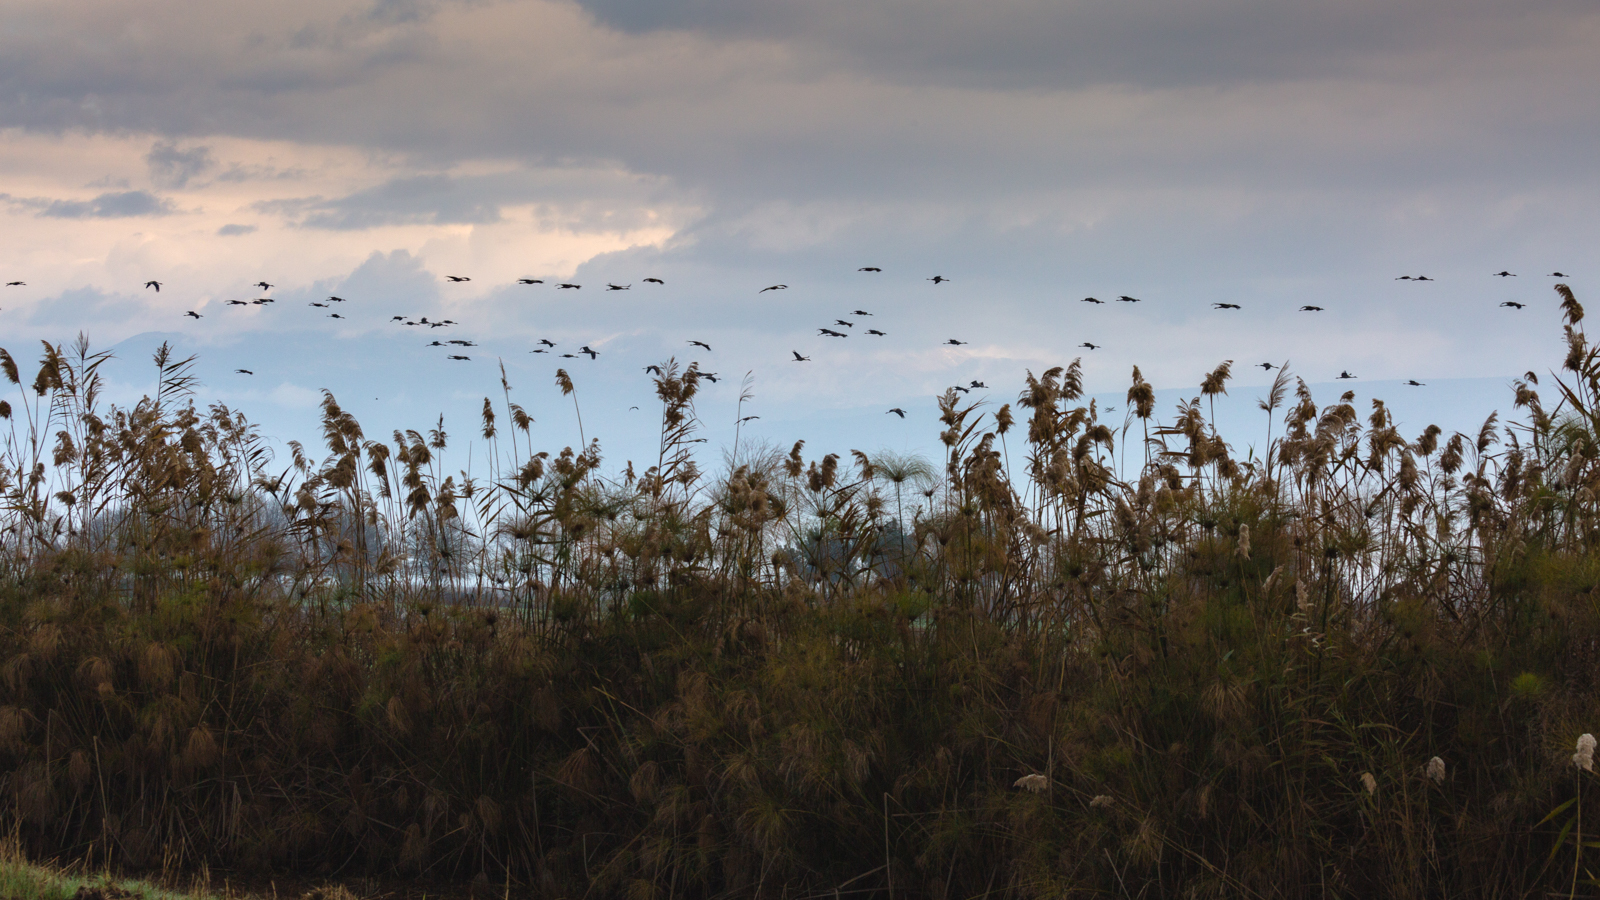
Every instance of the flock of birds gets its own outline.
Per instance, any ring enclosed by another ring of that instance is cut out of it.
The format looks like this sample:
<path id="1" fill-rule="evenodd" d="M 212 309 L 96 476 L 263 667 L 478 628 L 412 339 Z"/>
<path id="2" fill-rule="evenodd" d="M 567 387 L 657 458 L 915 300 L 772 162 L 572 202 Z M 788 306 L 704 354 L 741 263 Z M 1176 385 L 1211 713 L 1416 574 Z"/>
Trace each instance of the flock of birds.
<path id="1" fill-rule="evenodd" d="M 845 339 L 852 335 L 858 322 L 841 317 L 818 329 L 818 337 Z M 414 318 L 397 314 L 389 320 L 410 327 L 444 328 L 458 324 L 450 319 L 431 321 L 425 316 Z M 430 341 L 427 347 L 464 350 L 478 346 L 474 341 L 460 339 Z M 556 354 L 562 359 L 597 358 L 601 353 L 585 343 L 575 351 Z M 250 300 L 227 299 L 225 305 L 234 307 L 263 306 L 276 303 L 270 296 Z M 329 295 L 324 301 L 311 301 L 309 307 L 333 310 L 331 305 L 348 302 L 343 298 Z M 532 354 L 553 354 L 559 345 L 547 339 L 540 339 Z M 964 393 L 988 387 L 982 381 L 973 380 L 967 386 L 955 385 L 953 389 Z M 1424 275 L 1401 275 L 1394 281 L 1433 282 L 1434 278 Z M 1215 301 L 1211 306 L 1216 310 L 1242 310 L 1242 304 Z M 582 290 L 583 284 L 571 282 L 555 282 L 556 290 Z M 607 282 L 604 288 L 606 292 L 631 290 L 632 285 Z M 470 361 L 472 357 L 460 352 L 449 352 L 445 357 L 452 361 Z M 1142 302 L 1141 298 L 1121 294 L 1113 302 L 1134 304 Z M 886 338 L 888 333 L 877 328 L 866 328 L 859 334 Z M 1323 313 L 1324 307 L 1309 304 L 1298 307 L 1298 312 Z M 761 288 L 757 294 L 788 289 L 789 285 L 780 283 Z M 1509 300 L 1498 304 L 1503 308 L 1522 310 L 1527 304 Z M 542 285 L 546 280 L 537 278 L 518 278 L 518 285 Z M 152 279 L 144 283 L 145 288 L 160 292 L 165 282 Z M 792 362 L 803 363 L 813 359 L 797 350 L 792 350 Z M 266 294 L 276 286 L 263 280 L 252 285 Z M 464 283 L 472 281 L 469 276 L 446 275 L 449 283 Z M 924 279 L 937 286 L 953 280 L 942 275 Z M 712 352 L 710 344 L 699 340 L 688 340 L 687 344 Z M 941 346 L 965 346 L 967 341 L 949 337 Z M 642 283 L 664 286 L 666 281 L 657 277 L 645 277 Z M 1083 303 L 1102 306 L 1106 301 L 1091 296 L 1082 298 Z M 1359 377 L 1343 369 L 1335 380 L 1352 380 Z M 855 309 L 849 315 L 859 318 L 874 316 L 870 311 Z M 862 273 L 882 273 L 881 267 L 865 266 L 856 270 Z M 198 321 L 206 316 L 192 309 L 182 314 Z M 716 383 L 719 375 L 712 372 L 699 372 L 699 376 Z M 1093 351 L 1104 346 L 1086 341 L 1077 346 Z M 1503 270 L 1490 276 L 1503 278 L 1518 277 L 1515 273 Z M 1280 367 L 1268 361 L 1255 365 L 1267 371 Z M 905 418 L 906 410 L 896 407 L 885 412 Z M 646 374 L 663 374 L 659 366 L 645 366 Z M 24 280 L 5 282 L 6 287 L 27 286 Z M 1402 383 L 1423 388 L 1424 383 L 1411 379 Z M 241 368 L 233 370 L 238 374 L 253 375 L 253 370 Z M 1546 277 L 1567 278 L 1564 273 L 1555 270 Z M 330 319 L 345 319 L 337 311 L 326 314 Z M 760 417 L 751 415 L 741 422 Z"/>

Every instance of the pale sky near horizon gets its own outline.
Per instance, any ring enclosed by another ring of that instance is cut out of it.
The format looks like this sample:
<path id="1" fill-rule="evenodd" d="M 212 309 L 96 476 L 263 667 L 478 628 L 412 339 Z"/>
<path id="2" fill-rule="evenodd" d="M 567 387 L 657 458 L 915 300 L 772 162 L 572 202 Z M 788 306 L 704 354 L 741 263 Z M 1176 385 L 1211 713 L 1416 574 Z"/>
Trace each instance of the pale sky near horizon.
<path id="1" fill-rule="evenodd" d="M 1482 404 L 1446 381 L 1487 385 L 1560 364 L 1556 280 L 1591 302 L 1600 232 L 1600 7 L 1593 2 L 1158 0 L 581 0 L 290 0 L 273 4 L 0 0 L 0 282 L 0 340 L 17 356 L 85 331 L 98 347 L 120 345 L 116 399 L 145 390 L 148 348 L 166 337 L 200 358 L 204 398 L 236 405 L 277 437 L 312 438 L 319 391 L 329 389 L 378 436 L 445 417 L 454 435 L 474 434 L 483 396 L 500 397 L 500 367 L 537 420 L 535 444 L 553 450 L 577 440 L 575 416 L 552 382 L 558 364 L 577 381 L 586 435 L 601 437 L 615 463 L 648 456 L 651 388 L 642 367 L 674 356 L 720 374 L 701 399 L 710 448 L 730 442 L 741 377 L 753 373 L 748 440 L 926 447 L 937 440 L 932 398 L 948 385 L 982 381 L 994 403 L 1014 400 L 1024 376 L 1083 356 L 1090 391 L 1119 394 L 1136 364 L 1156 386 L 1189 391 L 1222 359 L 1235 359 L 1237 386 L 1264 384 L 1258 362 L 1287 360 L 1306 381 L 1429 382 L 1404 397 L 1414 416 L 1480 417 Z M 596 361 L 531 354 L 539 338 L 600 351 Z M 395 315 L 457 321 L 440 330 L 395 323 Z"/>

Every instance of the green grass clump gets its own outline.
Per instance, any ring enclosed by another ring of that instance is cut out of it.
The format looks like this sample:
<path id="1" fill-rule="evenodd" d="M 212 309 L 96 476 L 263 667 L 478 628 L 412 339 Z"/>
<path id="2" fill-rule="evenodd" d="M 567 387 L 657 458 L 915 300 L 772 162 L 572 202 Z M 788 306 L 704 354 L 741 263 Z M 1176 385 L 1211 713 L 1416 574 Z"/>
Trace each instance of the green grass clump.
<path id="1" fill-rule="evenodd" d="M 372 440 L 330 394 L 323 399 L 323 456 L 296 444 L 281 465 L 238 412 L 192 405 L 187 363 L 158 353 L 159 391 L 130 409 L 100 407 L 97 354 L 48 346 L 31 384 L 3 352 L 0 367 L 19 390 L 0 473 L 0 816 L 34 858 L 90 855 L 126 867 L 440 879 L 546 897 L 904 896 L 1518 897 L 1591 888 L 1596 792 L 1578 740 L 1600 725 L 1600 351 L 1586 344 L 1578 302 L 1562 287 L 1569 349 L 1546 410 L 1531 373 L 1514 385 L 1519 421 L 1489 420 L 1477 434 L 1401 436 L 1381 402 L 1362 416 L 1349 394 L 1322 408 L 1285 372 L 1262 405 L 1273 434 L 1264 457 L 1239 459 L 1209 423 L 1206 399 L 1226 390 L 1226 364 L 1165 422 L 1137 370 L 1120 422 L 1085 403 L 1076 362 L 1029 378 L 1014 410 L 941 399 L 943 460 L 749 449 L 712 471 L 694 456 L 699 371 L 666 364 L 657 380 L 663 422 L 656 464 L 604 478 L 599 445 L 536 453 L 533 419 L 510 395 L 484 405 L 477 475 L 448 470 L 445 426 Z"/>

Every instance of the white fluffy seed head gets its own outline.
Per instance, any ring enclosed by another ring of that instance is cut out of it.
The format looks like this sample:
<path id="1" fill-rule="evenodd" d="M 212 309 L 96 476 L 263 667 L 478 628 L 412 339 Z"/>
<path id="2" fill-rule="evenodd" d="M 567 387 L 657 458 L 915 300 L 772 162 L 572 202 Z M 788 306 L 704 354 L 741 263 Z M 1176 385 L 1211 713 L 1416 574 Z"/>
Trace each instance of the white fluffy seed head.
<path id="1" fill-rule="evenodd" d="M 1366 792 L 1370 795 L 1376 794 L 1377 784 L 1375 777 L 1369 772 L 1364 772 L 1360 777 L 1361 783 Z"/>
<path id="2" fill-rule="evenodd" d="M 1014 782 L 1014 787 L 1020 788 L 1028 791 L 1032 793 L 1040 793 L 1044 791 L 1048 785 L 1048 779 L 1044 775 L 1035 773 L 1023 776 Z"/>
<path id="3" fill-rule="evenodd" d="M 1442 758 L 1435 756 L 1430 759 L 1425 767 L 1425 776 L 1429 779 L 1436 783 L 1441 783 L 1445 780 L 1446 774 L 1446 767 Z"/>
<path id="4" fill-rule="evenodd" d="M 1573 765 L 1585 771 L 1594 771 L 1594 755 L 1596 748 L 1596 739 L 1591 733 L 1584 733 L 1577 739 L 1576 750 L 1572 757 Z"/>
<path id="5" fill-rule="evenodd" d="M 1103 794 L 1094 796 L 1091 800 L 1089 805 L 1094 808 L 1106 808 L 1111 806 L 1114 802 L 1112 797 Z"/>

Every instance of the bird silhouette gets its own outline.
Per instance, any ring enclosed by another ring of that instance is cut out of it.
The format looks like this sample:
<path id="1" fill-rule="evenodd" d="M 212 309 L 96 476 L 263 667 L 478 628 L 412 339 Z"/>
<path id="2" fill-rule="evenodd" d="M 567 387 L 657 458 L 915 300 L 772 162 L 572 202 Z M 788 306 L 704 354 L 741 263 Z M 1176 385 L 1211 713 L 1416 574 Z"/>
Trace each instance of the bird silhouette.
<path id="1" fill-rule="evenodd" d="M 1413 280 L 1412 276 L 1406 275 L 1401 275 L 1393 280 Z"/>
<path id="2" fill-rule="evenodd" d="M 880 336 L 886 336 L 886 333 L 879 330 L 873 329 L 868 329 L 865 333 L 869 335 Z"/>
<path id="3" fill-rule="evenodd" d="M 847 334 L 838 332 L 827 328 L 819 328 L 819 335 L 823 335 L 832 337 L 845 338 L 849 336 Z"/>
<path id="4" fill-rule="evenodd" d="M 884 414 L 894 414 L 903 419 L 905 418 L 906 414 L 904 410 L 900 408 L 891 408 Z"/>
<path id="5" fill-rule="evenodd" d="M 1278 367 L 1273 364 L 1269 362 L 1264 362 L 1257 365 L 1267 371 L 1269 371 Z"/>
<path id="6" fill-rule="evenodd" d="M 470 357 L 462 355 L 449 355 L 448 359 L 452 360 L 465 361 L 470 361 Z"/>
<path id="7" fill-rule="evenodd" d="M 719 379 L 716 373 L 699 373 L 701 377 L 705 378 L 715 384 L 719 381 Z"/>
<path id="8" fill-rule="evenodd" d="M 789 288 L 786 284 L 775 284 L 762 289 L 758 293 L 770 291 L 781 290 Z"/>
<path id="9" fill-rule="evenodd" d="M 556 286 L 560 289 L 581 289 L 582 285 L 573 283 L 561 283 Z"/>
<path id="10" fill-rule="evenodd" d="M 749 421 L 758 419 L 762 418 L 758 415 L 749 415 L 751 416 L 746 416 L 738 420 L 739 425 Z"/>
<path id="11" fill-rule="evenodd" d="M 154 288 L 159 294 L 162 284 L 160 281 L 151 280 L 146 282 L 144 286 L 147 288 Z"/>
<path id="12" fill-rule="evenodd" d="M 989 387 L 982 381 L 972 380 L 969 385 L 971 389 L 986 389 Z"/>
<path id="13" fill-rule="evenodd" d="M 275 285 L 270 284 L 263 281 L 255 283 L 255 284 L 251 286 L 256 286 L 260 288 L 264 291 L 272 289 Z"/>
<path id="14" fill-rule="evenodd" d="M 607 291 L 618 291 L 631 289 L 631 283 L 627 285 L 619 285 L 612 283 L 607 283 Z"/>
<path id="15" fill-rule="evenodd" d="M 573 359 L 579 358 L 577 355 L 569 353 L 560 354 L 560 358 Z"/>
<path id="16" fill-rule="evenodd" d="M 1322 307 L 1311 305 L 1305 305 L 1299 308 L 1299 311 L 1308 311 L 1313 312 L 1324 311 Z"/>
<path id="17" fill-rule="evenodd" d="M 1432 277 L 1424 276 L 1416 276 L 1411 280 L 1418 281 L 1433 281 Z"/>
<path id="18" fill-rule="evenodd" d="M 345 299 L 337 296 L 329 296 L 326 301 L 332 302 L 336 302 L 341 303 L 346 301 Z"/>
<path id="19" fill-rule="evenodd" d="M 712 352 L 712 348 L 706 343 L 696 340 L 691 340 L 686 343 L 704 348 L 709 352 Z"/>
<path id="20" fill-rule="evenodd" d="M 1100 349 L 1102 345 L 1098 345 L 1088 342 L 1083 343 L 1078 346 L 1092 350 Z"/>
<path id="21" fill-rule="evenodd" d="M 459 276 L 452 276 L 445 276 L 450 282 L 455 283 L 467 282 L 471 280 L 471 277 Z"/>
<path id="22" fill-rule="evenodd" d="M 447 345 L 443 342 L 435 340 L 431 342 L 426 346 L 433 347 L 443 347 Z"/>
<path id="23" fill-rule="evenodd" d="M 941 275 L 937 275 L 931 278 L 925 279 L 932 281 L 935 285 L 952 280 Z"/>
<path id="24" fill-rule="evenodd" d="M 1340 374 L 1336 376 L 1336 380 L 1343 380 L 1354 379 L 1358 377 L 1343 369 Z"/>
<path id="25" fill-rule="evenodd" d="M 533 354 L 544 354 L 550 352 L 543 348 L 539 348 L 529 351 L 529 352 Z"/>
<path id="26" fill-rule="evenodd" d="M 1080 302 L 1084 302 L 1089 303 L 1103 305 L 1104 301 L 1103 301 L 1091 296 L 1083 298 Z"/>
<path id="27" fill-rule="evenodd" d="M 230 300 L 225 302 L 228 305 L 241 306 L 245 306 L 250 305 L 247 301 L 234 300 Z"/>
<path id="28" fill-rule="evenodd" d="M 1517 309 L 1521 309 L 1525 307 L 1525 304 L 1513 301 L 1505 301 L 1498 305 L 1501 307 L 1507 307 Z"/>
<path id="29" fill-rule="evenodd" d="M 862 310 L 857 309 L 850 313 L 859 316 L 872 316 L 873 314 L 869 312 Z"/>
<path id="30" fill-rule="evenodd" d="M 544 282 L 542 279 L 520 278 L 517 283 L 522 285 L 543 284 Z"/>
<path id="31" fill-rule="evenodd" d="M 324 303 L 316 302 L 311 302 L 309 305 L 313 307 L 324 308 L 328 308 L 328 304 Z"/>
<path id="32" fill-rule="evenodd" d="M 465 340 L 455 339 L 457 340 L 451 340 L 445 343 L 453 345 L 465 347 L 473 347 L 478 346 L 473 342 Z"/>
<path id="33" fill-rule="evenodd" d="M 585 345 L 579 348 L 580 353 L 588 354 L 591 360 L 597 359 L 598 352 Z"/>
<path id="34" fill-rule="evenodd" d="M 660 285 L 664 285 L 665 282 L 662 279 L 653 277 L 648 277 L 642 280 L 646 283 L 651 283 Z"/>
<path id="35" fill-rule="evenodd" d="M 948 340 L 943 344 L 951 346 L 956 346 L 965 345 L 970 342 L 961 341 L 953 338 Z"/>
<path id="36" fill-rule="evenodd" d="M 794 357 L 794 361 L 809 361 L 812 359 L 807 356 L 803 356 L 797 351 L 792 351 Z"/>
<path id="37" fill-rule="evenodd" d="M 1410 386 L 1426 386 L 1425 384 L 1417 381 L 1415 379 L 1404 382 L 1405 385 Z"/>
<path id="38" fill-rule="evenodd" d="M 391 321 L 404 321 L 404 316 L 393 316 Z"/>
<path id="39" fill-rule="evenodd" d="M 1512 273 L 1508 271 L 1503 270 L 1498 273 L 1493 273 L 1494 276 L 1499 277 L 1517 277 Z"/>
<path id="40" fill-rule="evenodd" d="M 254 375 L 253 371 L 240 368 L 240 369 L 233 370 L 237 373 L 245 374 L 250 375 Z"/>
<path id="41" fill-rule="evenodd" d="M 336 319 L 343 319 L 343 317 L 337 313 L 331 313 L 328 317 Z"/>
<path id="42" fill-rule="evenodd" d="M 1219 310 L 1226 309 L 1238 310 L 1242 307 L 1237 304 L 1217 302 L 1212 304 L 1214 308 Z"/>
<path id="43" fill-rule="evenodd" d="M 190 317 L 192 317 L 198 320 L 203 316 L 193 311 L 188 311 L 183 315 Z"/>
<path id="44" fill-rule="evenodd" d="M 848 321 L 840 319 L 836 319 L 835 324 L 845 327 L 849 327 L 853 328 L 853 322 Z"/>
<path id="45" fill-rule="evenodd" d="M 1570 277 L 1563 273 L 1557 271 L 1550 273 L 1549 277 Z"/>
<path id="46" fill-rule="evenodd" d="M 954 385 L 949 389 L 963 393 L 964 394 L 970 393 L 970 389 L 966 387 L 958 385 Z"/>
<path id="47" fill-rule="evenodd" d="M 256 299 L 258 300 L 251 301 L 249 305 L 265 305 L 265 304 L 273 301 L 266 299 Z"/>
<path id="48" fill-rule="evenodd" d="M 537 343 L 544 345 L 544 346 L 552 348 L 557 345 L 553 342 L 552 342 L 547 339 L 540 339 Z"/>
<path id="49" fill-rule="evenodd" d="M 12 281 L 6 283 L 6 286 L 24 286 L 27 284 L 23 281 Z"/>
<path id="50" fill-rule="evenodd" d="M 648 374 L 654 374 L 658 376 L 664 375 L 662 369 L 657 365 L 647 365 L 643 370 Z"/>
<path id="51" fill-rule="evenodd" d="M 1117 298 L 1117 302 L 1126 302 L 1133 303 L 1142 302 L 1140 298 L 1137 298 L 1126 295 L 1122 295 Z"/>
<path id="52" fill-rule="evenodd" d="M 275 300 L 272 298 L 260 298 L 252 302 L 256 304 L 262 304 L 275 303 Z"/>
<path id="53" fill-rule="evenodd" d="M 881 268 L 868 266 L 869 267 L 864 267 L 858 268 L 857 272 L 882 272 Z"/>

